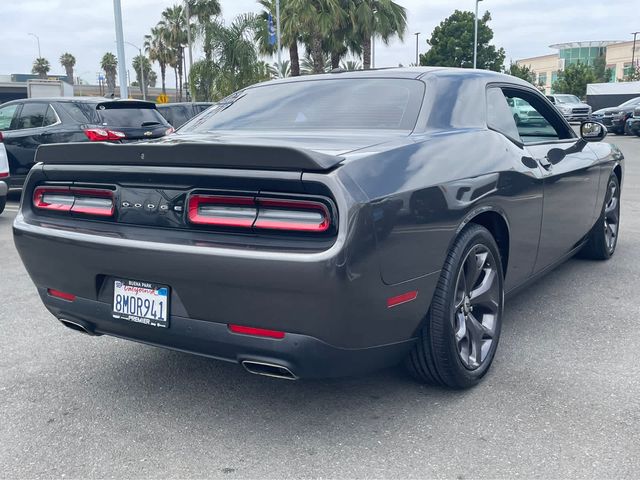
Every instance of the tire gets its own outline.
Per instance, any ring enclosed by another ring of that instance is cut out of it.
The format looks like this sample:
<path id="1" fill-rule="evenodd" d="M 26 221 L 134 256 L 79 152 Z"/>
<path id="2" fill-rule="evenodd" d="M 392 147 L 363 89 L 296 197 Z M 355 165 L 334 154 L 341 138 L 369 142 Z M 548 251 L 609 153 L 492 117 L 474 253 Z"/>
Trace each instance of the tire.
<path id="1" fill-rule="evenodd" d="M 493 360 L 499 339 L 502 320 L 504 297 L 502 265 L 498 248 L 492 234 L 484 227 L 469 223 L 458 236 L 447 256 L 428 312 L 419 331 L 417 342 L 405 363 L 410 373 L 420 382 L 460 389 L 475 386 L 487 372 Z M 473 287 L 466 288 L 466 283 L 472 283 Z M 478 295 L 482 288 L 487 290 Z"/>
<path id="2" fill-rule="evenodd" d="M 607 185 L 607 190 L 599 218 L 588 235 L 586 244 L 580 253 L 580 257 L 598 260 L 607 260 L 613 256 L 617 245 L 620 220 L 620 188 L 619 181 L 616 175 L 612 172 Z"/>
<path id="3" fill-rule="evenodd" d="M 0 198 L 0 214 L 4 211 L 6 204 L 6 197 L 2 197 L 4 198 Z"/>

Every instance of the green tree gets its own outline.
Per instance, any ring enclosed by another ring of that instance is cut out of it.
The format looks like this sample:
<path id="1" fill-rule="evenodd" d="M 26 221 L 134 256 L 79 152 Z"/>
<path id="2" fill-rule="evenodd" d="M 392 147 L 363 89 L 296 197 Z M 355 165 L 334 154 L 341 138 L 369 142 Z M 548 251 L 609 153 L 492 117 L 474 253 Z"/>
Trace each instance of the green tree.
<path id="1" fill-rule="evenodd" d="M 623 81 L 627 82 L 636 81 L 640 81 L 640 66 L 636 66 L 638 67 L 633 68 L 630 72 L 626 74 L 622 80 Z"/>
<path id="2" fill-rule="evenodd" d="M 32 73 L 37 75 L 41 78 L 46 78 L 48 73 L 50 70 L 50 63 L 46 58 L 40 57 L 35 60 L 32 67 Z"/>
<path id="3" fill-rule="evenodd" d="M 74 84 L 74 68 L 76 61 L 75 57 L 71 54 L 67 52 L 61 55 L 59 59 L 60 63 L 65 69 L 66 74 L 67 78 L 67 82 L 72 85 Z"/>
<path id="4" fill-rule="evenodd" d="M 148 54 L 151 62 L 157 62 L 160 68 L 162 93 L 166 95 L 166 67 L 172 62 L 173 54 L 165 40 L 168 35 L 161 24 L 151 29 L 151 34 L 145 36 L 144 43 L 145 52 Z"/>
<path id="5" fill-rule="evenodd" d="M 219 70 L 216 64 L 210 60 L 203 59 L 199 61 L 194 62 L 189 73 L 189 85 L 191 94 L 193 101 L 213 101 L 215 97 L 215 91 L 214 87 Z"/>
<path id="6" fill-rule="evenodd" d="M 340 64 L 340 68 L 344 70 L 350 71 L 357 70 L 362 70 L 362 65 L 360 62 L 353 60 L 347 60 L 349 61 L 344 61 Z"/>
<path id="7" fill-rule="evenodd" d="M 178 101 L 182 101 L 183 83 L 183 69 L 184 47 L 187 43 L 188 39 L 187 30 L 187 24 L 184 10 L 181 5 L 176 5 L 165 9 L 162 13 L 162 20 L 158 23 L 164 35 L 164 40 L 171 51 L 171 55 L 169 64 L 174 70 L 178 95 Z"/>
<path id="8" fill-rule="evenodd" d="M 373 36 L 379 37 L 386 45 L 395 35 L 402 41 L 407 27 L 407 18 L 406 9 L 393 1 L 389 0 L 352 0 L 349 13 L 355 34 L 357 35 L 362 46 L 363 69 L 369 69 L 371 65 L 371 40 Z"/>
<path id="9" fill-rule="evenodd" d="M 148 96 L 148 88 L 150 84 L 151 75 L 149 74 L 152 72 L 151 68 L 151 64 L 149 60 L 146 56 L 142 55 L 138 55 L 133 58 L 132 66 L 136 74 L 136 80 L 142 95 L 143 92 L 145 96 Z M 142 72 L 144 72 L 144 84 L 143 84 L 141 76 Z M 144 92 L 142 91 L 144 86 Z"/>
<path id="10" fill-rule="evenodd" d="M 613 69 L 606 67 L 606 59 L 604 55 L 601 55 L 593 60 L 593 70 L 595 79 L 595 83 L 606 83 L 610 82 L 613 73 Z"/>
<path id="11" fill-rule="evenodd" d="M 592 67 L 580 62 L 566 66 L 564 70 L 559 72 L 557 80 L 553 83 L 552 88 L 554 92 L 561 93 L 572 94 L 582 98 L 586 95 L 587 84 L 594 83 L 596 78 Z"/>
<path id="12" fill-rule="evenodd" d="M 298 43 L 301 42 L 300 21 L 300 14 L 294 7 L 296 6 L 292 0 L 280 0 L 281 36 L 282 48 L 288 48 L 289 52 L 290 66 L 290 72 L 291 76 L 300 76 L 300 64 L 298 47 Z M 256 40 L 258 43 L 260 53 L 267 55 L 276 55 L 277 45 L 270 44 L 270 37 L 268 25 L 268 18 L 271 13 L 275 27 L 276 0 L 257 0 L 262 7 L 262 11 L 258 16 L 256 24 Z"/>
<path id="13" fill-rule="evenodd" d="M 221 6 L 219 0 L 189 0 L 189 11 L 191 18 L 195 18 L 197 22 L 195 33 L 202 37 L 203 41 L 203 48 L 206 60 L 210 61 L 212 57 L 211 42 L 210 38 L 212 33 L 212 29 L 218 17 L 221 13 Z"/>
<path id="14" fill-rule="evenodd" d="M 420 55 L 420 65 L 472 68 L 473 64 L 474 38 L 474 27 L 475 21 L 473 12 L 456 10 L 452 15 L 440 23 L 433 31 L 431 37 L 427 42 L 431 47 L 429 51 Z M 505 52 L 503 48 L 496 49 L 494 45 L 490 44 L 493 38 L 493 31 L 488 24 L 491 19 L 490 12 L 486 11 L 478 22 L 477 68 L 496 71 L 502 71 L 505 57 Z"/>
<path id="15" fill-rule="evenodd" d="M 105 73 L 105 77 L 107 85 L 107 96 L 112 96 L 115 92 L 115 88 L 117 68 L 118 63 L 117 59 L 113 53 L 107 52 L 102 57 L 100 65 L 102 69 Z"/>
<path id="16" fill-rule="evenodd" d="M 505 70 L 505 73 L 524 80 L 532 84 L 536 84 L 536 75 L 533 71 L 530 66 L 524 65 L 519 65 L 515 62 L 511 62 L 508 69 Z"/>

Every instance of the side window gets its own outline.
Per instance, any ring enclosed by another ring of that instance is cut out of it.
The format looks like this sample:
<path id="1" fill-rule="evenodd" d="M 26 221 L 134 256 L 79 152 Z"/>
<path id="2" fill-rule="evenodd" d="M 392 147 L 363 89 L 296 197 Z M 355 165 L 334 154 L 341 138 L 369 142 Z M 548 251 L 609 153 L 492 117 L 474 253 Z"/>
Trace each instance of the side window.
<path id="1" fill-rule="evenodd" d="M 526 100 L 518 97 L 513 93 L 507 96 L 507 101 L 514 105 L 511 108 L 519 136 L 525 144 L 530 143 L 548 140 L 556 140 L 560 139 L 560 135 L 544 116 Z"/>
<path id="2" fill-rule="evenodd" d="M 42 127 L 48 105 L 45 103 L 24 103 L 17 122 L 17 129 L 24 129 Z"/>
<path id="3" fill-rule="evenodd" d="M 487 125 L 492 129 L 497 131 L 514 140 L 519 141 L 520 137 L 512 112 L 512 108 L 515 108 L 515 101 L 512 99 L 507 99 L 500 88 L 490 88 L 487 92 Z"/>
<path id="4" fill-rule="evenodd" d="M 48 108 L 47 108 L 42 126 L 44 127 L 52 125 L 58 122 L 58 118 L 56 113 L 51 105 L 48 105 Z"/>
<path id="5" fill-rule="evenodd" d="M 12 130 L 12 122 L 14 119 L 17 110 L 20 104 L 14 104 L 0 108 L 0 130 Z"/>

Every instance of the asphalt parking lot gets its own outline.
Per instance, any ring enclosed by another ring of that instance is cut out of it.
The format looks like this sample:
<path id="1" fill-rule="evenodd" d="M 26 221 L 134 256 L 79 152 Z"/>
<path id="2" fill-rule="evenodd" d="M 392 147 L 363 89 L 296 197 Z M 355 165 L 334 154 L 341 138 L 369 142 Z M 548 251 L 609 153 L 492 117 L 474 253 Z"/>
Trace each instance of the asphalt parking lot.
<path id="1" fill-rule="evenodd" d="M 617 144 L 628 158 L 622 207 L 621 235 L 616 256 L 606 263 L 573 259 L 508 302 L 501 341 L 492 370 L 483 383 L 471 391 L 455 392 L 419 385 L 397 368 L 362 377 L 324 381 L 291 382 L 251 376 L 237 366 L 108 337 L 90 338 L 65 329 L 43 308 L 14 248 L 10 226 L 18 206 L 14 195 L 0 222 L 0 478 L 218 477 L 229 478 L 353 477 L 540 478 L 637 478 L 640 466 L 640 295 L 636 290 L 640 284 L 640 138 L 610 136 L 607 140 Z"/>

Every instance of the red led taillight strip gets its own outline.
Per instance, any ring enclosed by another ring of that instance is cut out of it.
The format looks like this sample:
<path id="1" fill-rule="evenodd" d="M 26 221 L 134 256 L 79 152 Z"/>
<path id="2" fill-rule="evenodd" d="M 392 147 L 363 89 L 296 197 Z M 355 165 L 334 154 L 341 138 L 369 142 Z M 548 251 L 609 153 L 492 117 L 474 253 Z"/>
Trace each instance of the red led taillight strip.
<path id="1" fill-rule="evenodd" d="M 281 339 L 285 337 L 285 332 L 266 329 L 245 326 L 230 324 L 228 326 L 230 331 L 234 333 L 248 335 L 278 339 Z"/>
<path id="2" fill-rule="evenodd" d="M 34 188 L 33 199 L 33 203 L 34 207 L 41 210 L 77 213 L 94 216 L 100 216 L 109 217 L 113 216 L 115 210 L 114 197 L 114 192 L 110 190 L 101 189 L 49 186 L 43 186 Z"/>
<path id="3" fill-rule="evenodd" d="M 331 217 L 329 209 L 324 203 L 318 201 L 259 197 L 194 194 L 189 197 L 187 213 L 189 222 L 193 224 L 210 226 L 250 228 L 264 230 L 276 230 L 302 232 L 322 233 L 328 231 L 331 226 Z"/>

